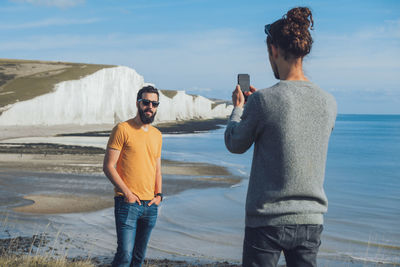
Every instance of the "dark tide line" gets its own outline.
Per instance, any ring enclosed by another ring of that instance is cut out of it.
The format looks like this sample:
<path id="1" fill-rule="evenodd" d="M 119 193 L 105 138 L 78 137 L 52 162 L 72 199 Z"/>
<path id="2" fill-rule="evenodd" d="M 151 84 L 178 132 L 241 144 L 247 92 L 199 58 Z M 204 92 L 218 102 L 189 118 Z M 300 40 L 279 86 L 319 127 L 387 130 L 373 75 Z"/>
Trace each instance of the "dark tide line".
<path id="1" fill-rule="evenodd" d="M 207 132 L 213 130 L 221 129 L 221 125 L 226 125 L 227 121 L 227 118 L 215 118 L 217 119 L 201 120 L 192 120 L 172 122 L 160 123 L 153 126 L 158 129 L 164 134 L 185 134 L 194 133 Z M 81 133 L 76 133 L 60 134 L 56 136 L 82 136 L 103 137 L 107 137 L 111 134 L 111 129 L 107 131 L 93 131 Z"/>

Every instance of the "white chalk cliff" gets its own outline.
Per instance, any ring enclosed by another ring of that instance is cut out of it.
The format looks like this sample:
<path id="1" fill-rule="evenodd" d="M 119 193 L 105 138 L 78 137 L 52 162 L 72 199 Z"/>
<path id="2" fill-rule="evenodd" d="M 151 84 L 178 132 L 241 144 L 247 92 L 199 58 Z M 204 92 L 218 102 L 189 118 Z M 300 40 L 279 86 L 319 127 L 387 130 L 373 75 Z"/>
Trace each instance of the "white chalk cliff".
<path id="1" fill-rule="evenodd" d="M 36 97 L 30 100 L 18 102 L 12 105 L 0 115 L 0 125 L 48 125 L 77 124 L 81 125 L 90 124 L 112 124 L 129 119 L 136 115 L 136 96 L 139 89 L 146 85 L 142 76 L 132 69 L 127 67 L 115 67 L 113 68 L 105 68 L 79 80 L 66 81 L 56 84 L 53 92 Z M 160 92 L 160 104 L 155 122 L 195 119 L 207 119 L 228 116 L 232 110 L 232 105 L 218 104 L 211 100 L 201 96 L 186 95 L 185 91 L 179 91 L 171 98 Z"/>

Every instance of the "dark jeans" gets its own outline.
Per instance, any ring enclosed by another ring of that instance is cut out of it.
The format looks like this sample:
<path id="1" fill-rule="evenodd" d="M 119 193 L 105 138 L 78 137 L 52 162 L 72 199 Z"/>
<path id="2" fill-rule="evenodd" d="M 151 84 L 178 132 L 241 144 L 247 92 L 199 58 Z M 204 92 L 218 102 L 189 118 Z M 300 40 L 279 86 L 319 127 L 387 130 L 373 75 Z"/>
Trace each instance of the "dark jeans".
<path id="1" fill-rule="evenodd" d="M 127 267 L 131 266 L 136 267 L 140 267 L 144 260 L 147 246 L 150 236 L 150 234 L 156 223 L 158 211 L 158 206 L 154 204 L 150 206 L 148 206 L 149 201 L 141 201 L 141 205 L 134 203 L 129 203 L 125 202 L 123 197 L 115 197 L 115 216 L 118 248 L 113 261 L 112 267 Z"/>
<path id="2" fill-rule="evenodd" d="M 287 267 L 317 267 L 316 259 L 319 247 L 321 243 L 320 239 L 323 228 L 323 225 L 283 225 L 281 226 L 271 226 L 255 228 L 246 227 L 245 232 L 243 254 L 243 267 L 276 267 L 282 250 L 286 260 Z"/>

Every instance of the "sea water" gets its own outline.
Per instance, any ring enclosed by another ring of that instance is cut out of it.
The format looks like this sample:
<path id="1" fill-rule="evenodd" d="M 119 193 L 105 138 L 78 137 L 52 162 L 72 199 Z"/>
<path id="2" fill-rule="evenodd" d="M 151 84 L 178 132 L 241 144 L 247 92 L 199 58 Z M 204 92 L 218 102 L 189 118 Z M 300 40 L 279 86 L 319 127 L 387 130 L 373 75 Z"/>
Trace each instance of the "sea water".
<path id="1" fill-rule="evenodd" d="M 325 190 L 329 200 L 329 207 L 326 215 L 320 256 L 323 258 L 341 262 L 345 261 L 360 262 L 361 266 L 373 266 L 377 264 L 400 264 L 400 116 L 368 115 L 339 115 L 329 145 L 325 183 Z M 253 149 L 242 155 L 230 154 L 225 148 L 223 138 L 224 128 L 207 134 L 165 137 L 164 146 L 164 155 L 172 159 L 213 163 L 227 167 L 236 175 L 244 176 L 243 182 L 232 188 L 206 190 L 202 192 L 196 190 L 185 192 L 171 199 L 171 206 L 166 206 L 161 219 L 163 228 L 174 231 L 170 238 L 176 235 L 188 235 L 193 243 L 190 247 L 174 241 L 170 251 L 182 251 L 182 254 L 191 254 L 190 249 L 197 250 L 200 245 L 209 248 L 203 254 L 221 258 L 229 254 L 230 259 L 240 260 L 244 221 L 244 203 Z M 217 249 L 223 247 L 224 251 Z M 207 254 L 210 250 L 215 252 Z M 162 221 L 165 216 L 166 222 Z"/>
<path id="2" fill-rule="evenodd" d="M 325 183 L 325 190 L 329 200 L 328 212 L 325 216 L 324 229 L 319 257 L 322 266 L 348 266 L 349 261 L 354 266 L 396 266 L 400 264 L 400 116 L 378 115 L 339 115 L 329 145 Z M 215 261 L 226 260 L 240 263 L 244 228 L 244 214 L 245 198 L 252 156 L 252 148 L 243 155 L 230 154 L 224 147 L 223 128 L 212 132 L 181 135 L 164 135 L 162 157 L 167 159 L 192 162 L 205 162 L 226 167 L 235 175 L 243 178 L 242 182 L 229 188 L 216 188 L 188 190 L 176 195 L 167 196 L 160 207 L 157 225 L 152 234 L 148 250 L 148 257 Z M 57 228 L 61 225 L 64 234 L 92 251 L 92 255 L 105 254 L 112 255 L 115 249 L 115 233 L 113 218 L 113 208 L 86 214 L 74 214 L 54 215 L 49 217 L 52 227 Z M 51 142 L 67 144 L 83 144 L 104 147 L 107 139 L 98 137 L 57 137 L 53 139 L 46 138 L 44 142 Z M 38 139 L 18 139 L 14 142 L 26 142 L 39 141 Z"/>
<path id="3" fill-rule="evenodd" d="M 340 115 L 338 119 L 330 141 L 325 182 L 326 193 L 329 200 L 328 212 L 325 217 L 325 225 L 324 240 L 326 245 L 321 248 L 327 252 L 332 250 L 339 255 L 349 257 L 353 259 L 363 259 L 372 262 L 392 262 L 400 264 L 400 115 Z"/>

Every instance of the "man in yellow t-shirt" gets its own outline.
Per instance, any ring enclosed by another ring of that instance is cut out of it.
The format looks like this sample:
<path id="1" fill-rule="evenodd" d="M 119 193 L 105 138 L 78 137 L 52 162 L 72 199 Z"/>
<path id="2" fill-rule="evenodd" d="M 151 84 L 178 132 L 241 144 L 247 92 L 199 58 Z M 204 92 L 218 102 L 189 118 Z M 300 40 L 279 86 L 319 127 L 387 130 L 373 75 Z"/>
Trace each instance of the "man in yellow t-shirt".
<path id="1" fill-rule="evenodd" d="M 124 267 L 133 266 L 141 266 L 144 260 L 147 244 L 152 230 L 156 223 L 158 211 L 158 206 L 162 200 L 161 152 L 162 142 L 162 136 L 159 130 L 150 125 L 153 121 L 159 104 L 159 94 L 157 89 L 151 86 L 145 86 L 137 93 L 137 103 L 138 113 L 134 118 L 118 124 L 113 130 L 109 139 L 103 165 L 103 171 L 115 187 L 115 216 L 118 245 L 112 266 Z"/>

